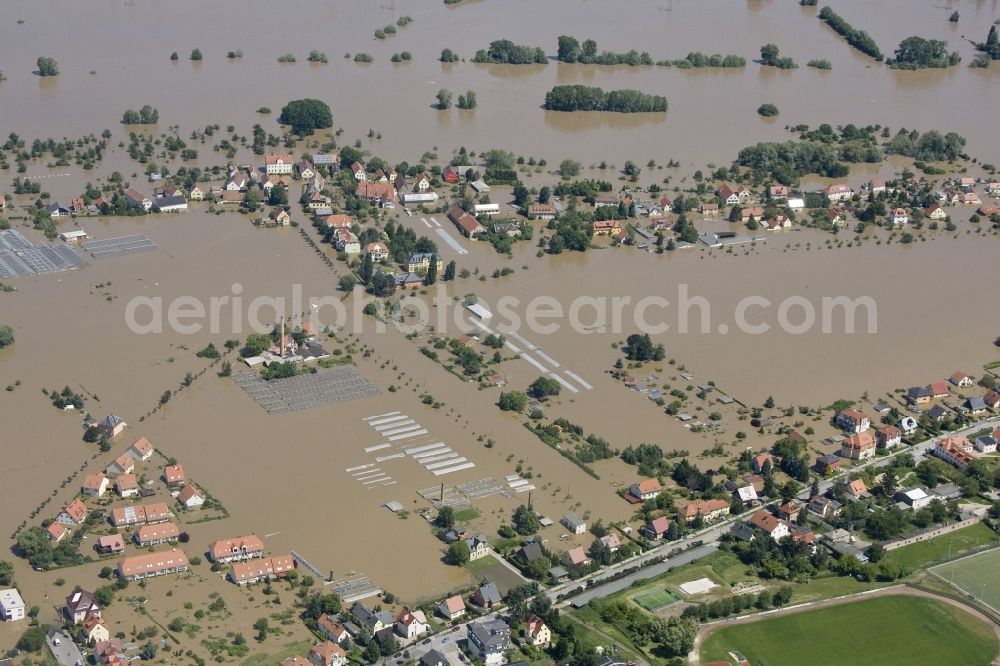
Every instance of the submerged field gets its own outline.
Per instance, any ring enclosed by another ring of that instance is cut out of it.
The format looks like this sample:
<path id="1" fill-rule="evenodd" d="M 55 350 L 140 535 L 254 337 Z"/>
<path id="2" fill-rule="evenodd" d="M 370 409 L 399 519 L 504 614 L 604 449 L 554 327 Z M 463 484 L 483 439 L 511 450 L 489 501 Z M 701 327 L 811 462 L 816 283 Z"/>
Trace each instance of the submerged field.
<path id="1" fill-rule="evenodd" d="M 827 665 L 850 663 L 856 666 L 902 664 L 910 666 L 952 664 L 970 666 L 990 664 L 997 653 L 997 640 L 992 628 L 968 614 L 940 602 L 918 597 L 893 596 L 872 599 L 719 629 L 707 638 L 699 654 L 703 662 L 728 660 L 730 651 L 740 652 L 751 663 L 772 666 Z"/>

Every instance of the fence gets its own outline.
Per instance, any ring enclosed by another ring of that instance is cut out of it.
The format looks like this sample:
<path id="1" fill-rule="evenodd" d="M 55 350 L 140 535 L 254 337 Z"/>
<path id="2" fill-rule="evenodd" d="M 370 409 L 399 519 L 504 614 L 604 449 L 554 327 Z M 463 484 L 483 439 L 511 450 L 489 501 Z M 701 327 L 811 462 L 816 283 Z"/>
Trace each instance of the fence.
<path id="1" fill-rule="evenodd" d="M 883 544 L 886 551 L 893 550 L 904 546 L 923 541 L 969 526 L 981 521 L 981 516 L 974 516 L 967 519 L 925 531 L 919 533 L 900 540 Z"/>

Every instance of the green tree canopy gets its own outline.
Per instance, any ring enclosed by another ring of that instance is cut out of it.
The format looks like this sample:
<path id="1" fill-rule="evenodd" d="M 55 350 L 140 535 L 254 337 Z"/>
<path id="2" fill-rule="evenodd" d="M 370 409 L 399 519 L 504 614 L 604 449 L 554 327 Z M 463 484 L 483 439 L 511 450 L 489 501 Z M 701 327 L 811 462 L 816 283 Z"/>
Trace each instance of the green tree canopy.
<path id="1" fill-rule="evenodd" d="M 307 98 L 288 102 L 282 109 L 279 119 L 280 123 L 291 126 L 293 133 L 300 135 L 311 135 L 318 129 L 330 128 L 333 124 L 332 114 L 329 106 L 324 102 L 317 99 Z"/>

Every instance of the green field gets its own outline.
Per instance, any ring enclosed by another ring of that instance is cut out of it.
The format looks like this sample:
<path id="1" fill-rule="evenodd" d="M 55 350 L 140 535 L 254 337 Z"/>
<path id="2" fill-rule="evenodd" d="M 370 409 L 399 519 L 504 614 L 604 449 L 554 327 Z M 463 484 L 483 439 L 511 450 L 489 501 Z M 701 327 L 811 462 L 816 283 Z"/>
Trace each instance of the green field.
<path id="1" fill-rule="evenodd" d="M 909 545 L 890 551 L 886 555 L 885 560 L 896 563 L 911 571 L 924 567 L 935 562 L 944 560 L 983 545 L 1000 541 L 996 533 L 981 523 L 979 523 L 921 542 Z"/>
<path id="2" fill-rule="evenodd" d="M 931 572 L 981 602 L 1000 612 L 1000 577 L 997 573 L 1000 569 L 1000 547 L 991 550 L 934 567 Z"/>
<path id="3" fill-rule="evenodd" d="M 854 666 L 882 666 L 890 664 L 904 664 L 908 666 L 939 666 L 943 665 L 988 666 L 997 655 L 998 643 L 991 626 L 964 612 L 935 600 L 908 596 L 888 596 L 875 598 L 723 628 L 713 633 L 706 639 L 700 654 L 701 662 L 726 661 L 731 650 L 741 652 L 751 664 L 773 666 L 818 666 L 850 664 Z"/>
<path id="4" fill-rule="evenodd" d="M 661 589 L 648 592 L 634 596 L 633 601 L 640 606 L 650 612 L 655 612 L 680 600 L 669 591 L 665 589 Z"/>

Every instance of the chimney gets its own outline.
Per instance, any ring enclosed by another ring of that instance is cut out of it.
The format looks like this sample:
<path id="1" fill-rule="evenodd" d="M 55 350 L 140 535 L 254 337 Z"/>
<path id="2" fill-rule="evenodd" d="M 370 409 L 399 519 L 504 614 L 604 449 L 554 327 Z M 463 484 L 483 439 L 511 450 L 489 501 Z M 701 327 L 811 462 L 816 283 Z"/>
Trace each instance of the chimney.
<path id="1" fill-rule="evenodd" d="M 280 327 L 279 350 L 279 357 L 283 357 L 284 349 L 285 327 L 284 318 L 282 315 L 281 320 Z"/>
<path id="2" fill-rule="evenodd" d="M 440 488 L 440 494 L 439 501 L 443 501 L 444 497 L 444 482 L 442 482 Z"/>

